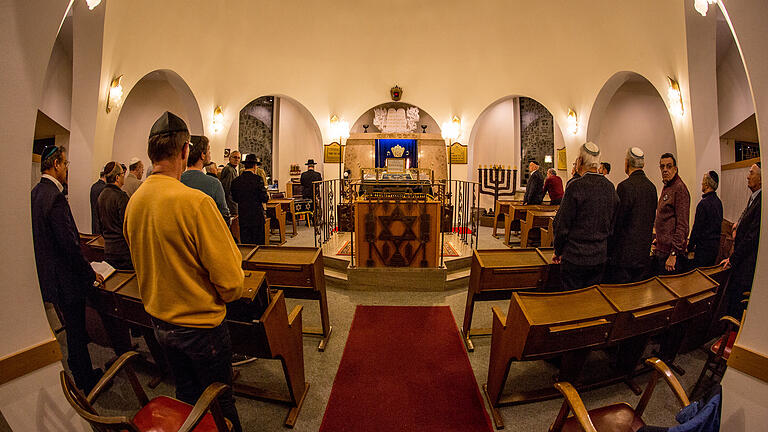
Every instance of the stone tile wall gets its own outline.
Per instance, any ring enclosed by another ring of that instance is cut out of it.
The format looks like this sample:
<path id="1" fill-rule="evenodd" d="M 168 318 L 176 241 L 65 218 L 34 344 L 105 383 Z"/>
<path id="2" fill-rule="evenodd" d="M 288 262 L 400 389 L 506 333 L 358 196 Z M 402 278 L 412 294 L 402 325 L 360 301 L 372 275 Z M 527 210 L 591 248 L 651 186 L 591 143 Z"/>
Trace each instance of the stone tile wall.
<path id="1" fill-rule="evenodd" d="M 269 96 L 256 99 L 244 107 L 240 112 L 239 121 L 238 148 L 242 155 L 253 153 L 262 159 L 262 167 L 265 171 L 268 177 L 272 177 L 273 132 L 274 97 Z"/>
<path id="2" fill-rule="evenodd" d="M 554 166 L 554 123 L 552 114 L 542 105 L 533 99 L 524 97 L 519 97 L 520 109 L 520 130 L 521 152 L 521 166 L 522 174 L 521 185 L 526 185 L 529 174 L 528 169 L 528 161 L 535 158 L 539 163 L 544 171 L 549 168 Z M 544 163 L 545 155 L 551 155 L 553 163 Z"/>

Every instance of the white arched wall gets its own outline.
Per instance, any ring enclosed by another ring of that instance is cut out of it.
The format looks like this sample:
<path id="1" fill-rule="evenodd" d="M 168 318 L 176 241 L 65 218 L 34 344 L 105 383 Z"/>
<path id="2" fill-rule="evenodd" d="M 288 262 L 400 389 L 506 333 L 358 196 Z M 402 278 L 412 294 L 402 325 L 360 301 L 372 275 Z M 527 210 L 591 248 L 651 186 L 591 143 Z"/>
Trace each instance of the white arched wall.
<path id="1" fill-rule="evenodd" d="M 290 164 L 299 164 L 304 171 L 307 159 L 313 159 L 318 163 L 317 170 L 323 173 L 323 144 L 321 131 L 311 112 L 297 100 L 287 95 L 273 94 L 275 98 L 275 104 L 273 140 L 273 177 L 279 180 L 280 190 L 284 190 L 286 184 L 290 179 Z M 224 149 L 238 149 L 239 117 L 240 107 L 227 132 L 225 142 L 212 142 L 213 160 L 221 164 L 226 164 L 227 160 L 223 159 Z M 243 107 L 260 96 L 246 102 Z"/>
<path id="2" fill-rule="evenodd" d="M 181 117 L 187 124 L 192 134 L 200 134 L 202 130 L 202 120 L 198 106 L 193 94 L 181 77 L 173 71 L 165 70 L 158 70 L 145 75 L 130 91 L 120 109 L 114 136 L 111 159 L 128 165 L 129 160 L 134 157 L 140 158 L 146 167 L 152 166 L 147 154 L 148 136 L 152 126 L 162 113 L 169 111 Z M 109 161 L 104 160 L 102 166 Z"/>
<path id="3" fill-rule="evenodd" d="M 595 142 L 601 148 L 601 161 L 611 163 L 612 171 L 608 178 L 616 185 L 625 179 L 624 162 L 627 149 L 635 146 L 644 150 L 646 164 L 645 173 L 660 191 L 663 186 L 658 165 L 661 154 L 671 151 L 679 161 L 681 157 L 677 152 L 672 122 L 664 101 L 650 82 L 640 75 L 630 72 L 620 72 L 607 81 L 603 89 L 599 94 L 593 106 L 587 132 L 587 140 Z M 692 196 L 697 196 L 698 184 L 686 183 Z"/>

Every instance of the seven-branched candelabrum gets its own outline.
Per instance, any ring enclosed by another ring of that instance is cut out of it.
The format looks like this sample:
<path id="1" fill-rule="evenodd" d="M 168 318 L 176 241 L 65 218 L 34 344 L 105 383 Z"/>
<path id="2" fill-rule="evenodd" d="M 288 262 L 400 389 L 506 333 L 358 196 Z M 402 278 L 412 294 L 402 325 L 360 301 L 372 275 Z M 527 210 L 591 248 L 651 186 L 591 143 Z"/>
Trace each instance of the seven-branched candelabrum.
<path id="1" fill-rule="evenodd" d="M 494 209 L 499 197 L 513 196 L 516 189 L 517 170 L 510 167 L 504 167 L 499 165 L 481 166 L 478 167 L 478 179 L 480 187 L 479 193 L 494 196 Z"/>

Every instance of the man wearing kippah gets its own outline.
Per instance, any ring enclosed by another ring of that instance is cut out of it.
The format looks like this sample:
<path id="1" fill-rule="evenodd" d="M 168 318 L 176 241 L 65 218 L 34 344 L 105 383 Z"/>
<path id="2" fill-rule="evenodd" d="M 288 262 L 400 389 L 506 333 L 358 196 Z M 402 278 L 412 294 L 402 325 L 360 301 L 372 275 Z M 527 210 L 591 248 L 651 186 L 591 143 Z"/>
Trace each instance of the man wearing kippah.
<path id="1" fill-rule="evenodd" d="M 100 370 L 94 370 L 87 345 L 90 339 L 86 330 L 85 308 L 87 295 L 93 290 L 93 282 L 103 283 L 103 278 L 95 272 L 84 257 L 80 248 L 78 230 L 72 215 L 68 201 L 63 193 L 64 186 L 67 182 L 69 163 L 66 150 L 59 146 L 47 146 L 41 155 L 41 167 L 42 177 L 31 193 L 31 208 L 33 239 L 38 277 L 44 301 L 53 303 L 62 319 L 66 331 L 67 363 L 77 386 L 87 395 L 101 376 Z"/>
<path id="2" fill-rule="evenodd" d="M 598 173 L 600 151 L 597 145 L 589 141 L 581 146 L 579 156 L 576 160 L 576 167 L 582 177 L 566 189 L 559 209 L 553 222 L 554 240 L 554 254 L 552 262 L 561 266 L 561 278 L 563 289 L 568 290 L 579 289 L 602 282 L 608 255 L 608 240 L 613 231 L 615 213 L 619 203 L 618 197 L 612 183 L 603 176 Z"/>
<path id="3" fill-rule="evenodd" d="M 617 212 L 614 232 L 609 242 L 609 265 L 607 281 L 611 283 L 627 283 L 639 281 L 645 278 L 650 262 L 650 254 L 658 196 L 656 187 L 647 177 L 644 171 L 644 151 L 636 146 L 628 149 L 625 158 L 625 172 L 628 177 L 617 185 L 616 191 L 620 202 Z"/>
<path id="4" fill-rule="evenodd" d="M 131 197 L 125 213 L 124 234 L 129 246 L 144 307 L 152 319 L 155 335 L 165 354 L 176 380 L 176 397 L 193 406 L 207 387 L 214 382 L 232 385 L 231 346 L 230 335 L 225 322 L 226 304 L 242 297 L 244 276 L 241 266 L 242 257 L 213 199 L 201 191 L 184 186 L 179 179 L 186 166 L 189 149 L 190 134 L 184 120 L 167 111 L 153 124 L 148 141 L 148 155 L 153 164 L 153 173 Z M 233 423 L 236 432 L 241 429 L 232 391 L 230 387 L 222 395 L 220 402 L 223 414 Z"/>
<path id="5" fill-rule="evenodd" d="M 693 268 L 711 266 L 716 263 L 719 250 L 723 216 L 723 207 L 720 199 L 715 192 L 719 184 L 719 177 L 716 171 L 710 171 L 703 176 L 701 188 L 703 195 L 696 208 L 694 224 L 689 237 L 688 252 L 694 252 Z"/>
<path id="6" fill-rule="evenodd" d="M 128 168 L 130 172 L 126 175 L 124 184 L 122 188 L 127 194 L 130 198 L 140 186 L 142 183 L 141 179 L 143 175 L 143 164 L 138 157 L 134 157 L 130 160 Z"/>
<path id="7" fill-rule="evenodd" d="M 658 203 L 654 225 L 656 237 L 654 242 L 653 261 L 653 270 L 655 274 L 676 274 L 684 270 L 684 253 L 687 248 L 687 244 L 689 225 L 690 201 L 690 195 L 687 187 L 679 176 L 674 155 L 670 153 L 663 153 L 660 159 L 660 169 L 664 185 Z"/>
<path id="8" fill-rule="evenodd" d="M 127 194 L 120 188 L 124 185 L 125 173 L 119 163 L 113 161 L 106 164 L 104 169 L 107 185 L 98 200 L 98 212 L 103 230 L 105 261 L 115 268 L 121 270 L 134 270 L 131 260 L 130 252 L 123 234 L 123 226 L 126 208 L 129 198 Z"/>
<path id="9" fill-rule="evenodd" d="M 524 204 L 533 205 L 538 205 L 542 203 L 544 196 L 544 176 L 539 169 L 538 161 L 532 160 L 529 163 L 529 176 L 526 187 L 526 192 L 524 198 Z"/>

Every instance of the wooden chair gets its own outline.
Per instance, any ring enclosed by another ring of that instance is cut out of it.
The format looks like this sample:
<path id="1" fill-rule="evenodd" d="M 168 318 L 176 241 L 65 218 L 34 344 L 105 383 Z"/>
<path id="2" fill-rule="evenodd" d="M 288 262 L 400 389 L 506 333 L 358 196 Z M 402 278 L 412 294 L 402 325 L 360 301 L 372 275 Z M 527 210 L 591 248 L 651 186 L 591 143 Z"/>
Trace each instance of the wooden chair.
<path id="1" fill-rule="evenodd" d="M 681 385 L 668 366 L 656 358 L 650 358 L 645 362 L 654 369 L 653 374 L 637 406 L 634 408 L 625 402 L 610 405 L 587 411 L 576 389 L 569 382 L 557 382 L 554 387 L 564 396 L 565 400 L 559 413 L 549 431 L 554 432 L 574 432 L 578 431 L 595 432 L 636 431 L 645 425 L 642 416 L 648 404 L 660 376 L 663 376 L 682 408 L 690 404 L 688 397 Z M 567 416 L 571 411 L 575 412 L 573 416 Z"/>
<path id="2" fill-rule="evenodd" d="M 691 395 L 696 395 L 701 386 L 708 371 L 712 373 L 711 379 L 717 383 L 721 379 L 727 367 L 727 361 L 730 357 L 731 351 L 740 327 L 740 322 L 731 316 L 724 316 L 719 320 L 726 323 L 726 331 L 709 347 L 708 358 L 696 383 L 691 391 Z"/>
<path id="3" fill-rule="evenodd" d="M 131 367 L 128 365 L 128 361 L 136 357 L 138 353 L 131 351 L 120 356 L 104 375 L 87 397 L 75 386 L 72 377 L 65 371 L 60 372 L 61 385 L 66 398 L 75 411 L 98 432 L 121 431 L 137 432 L 150 431 L 161 432 L 170 431 L 187 432 L 191 431 L 200 432 L 229 432 L 232 428 L 231 423 L 223 417 L 217 398 L 229 387 L 220 383 L 211 384 L 203 393 L 194 406 L 166 396 L 159 396 L 149 400 Z M 140 410 L 130 418 L 123 416 L 100 416 L 93 405 L 98 396 L 102 393 L 121 369 L 125 369 L 130 384 L 141 406 Z"/>
<path id="4" fill-rule="evenodd" d="M 294 202 L 294 214 L 298 217 L 300 221 L 303 216 L 306 221 L 307 226 L 309 227 L 310 223 L 314 223 L 313 220 L 313 215 L 312 204 L 311 200 L 297 199 Z"/>

